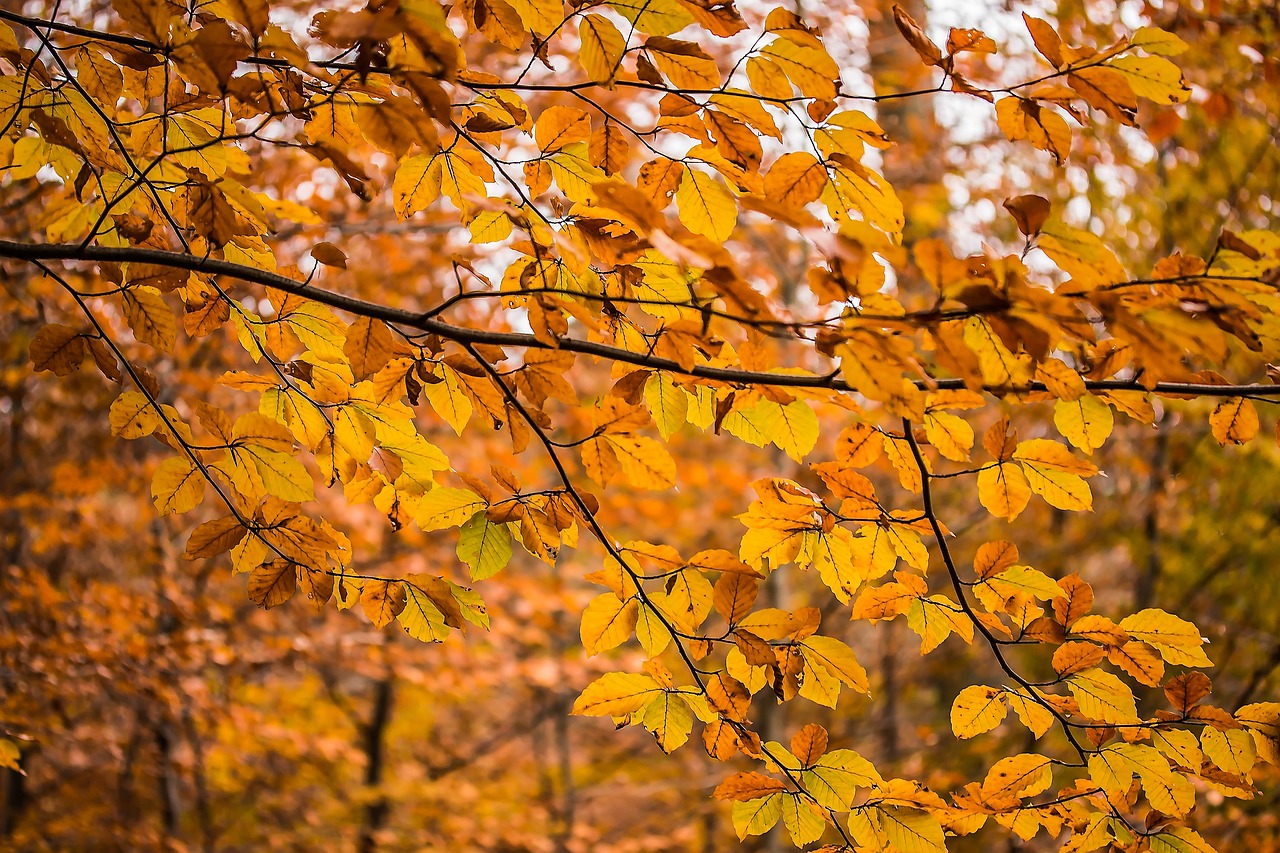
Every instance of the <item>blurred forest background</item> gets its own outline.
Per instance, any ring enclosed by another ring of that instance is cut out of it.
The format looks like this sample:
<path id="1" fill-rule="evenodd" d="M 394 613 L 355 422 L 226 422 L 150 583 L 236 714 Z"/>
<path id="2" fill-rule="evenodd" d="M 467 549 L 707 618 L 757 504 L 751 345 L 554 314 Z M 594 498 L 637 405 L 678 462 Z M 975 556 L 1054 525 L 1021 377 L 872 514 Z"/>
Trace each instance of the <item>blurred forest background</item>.
<path id="1" fill-rule="evenodd" d="M 105 414 L 116 392 L 89 370 L 61 379 L 29 371 L 28 344 L 48 316 L 0 315 L 0 729 L 23 740 L 23 774 L 0 770 L 0 849 L 259 850 L 713 851 L 786 849 L 774 835 L 734 842 L 727 805 L 708 796 L 725 772 L 697 744 L 666 757 L 642 729 L 614 732 L 606 720 L 568 717 L 573 698 L 596 674 L 619 663 L 587 659 L 577 637 L 581 609 L 595 593 L 581 578 L 602 559 L 595 542 L 565 554 L 554 569 L 522 552 L 485 594 L 492 626 L 431 646 L 371 626 L 357 613 L 313 610 L 302 596 L 267 613 L 254 606 L 223 558 L 189 564 L 181 555 L 190 517 L 157 518 L 144 485 L 166 449 L 111 438 Z M 876 116 L 897 145 L 885 153 L 884 169 L 905 203 L 908 241 L 935 235 L 968 252 L 984 241 L 1016 248 L 1022 241 L 999 203 L 1009 196 L 1035 191 L 1095 228 L 1136 269 L 1180 247 L 1204 256 L 1220 229 L 1274 225 L 1280 190 L 1280 14 L 1273 3 L 1243 0 L 1160 3 L 1068 1 L 1040 8 L 1073 43 L 1104 42 L 1147 22 L 1178 34 L 1192 46 L 1179 62 L 1194 90 L 1190 102 L 1144 123 L 1146 136 L 1112 125 L 1075 129 L 1075 150 L 1064 169 L 1002 138 L 986 108 L 972 111 L 960 96 L 884 102 Z M 1209 402 L 1187 401 L 1158 408 L 1160 432 L 1123 418 L 1097 462 L 1111 477 L 1094 482 L 1095 512 L 1068 515 L 1036 502 L 1013 527 L 1025 561 L 1056 577 L 1078 570 L 1096 587 L 1099 611 L 1156 606 L 1194 621 L 1211 640 L 1215 703 L 1228 708 L 1280 694 L 1280 461 L 1274 441 L 1221 450 L 1208 431 Z M 902 623 L 842 626 L 842 613 L 823 623 L 853 646 L 870 673 L 875 704 L 856 696 L 837 711 L 777 706 L 764 690 L 751 716 L 784 740 L 801 722 L 821 722 L 835 745 L 854 747 L 888 773 L 917 777 L 941 792 L 986 770 L 992 738 L 958 742 L 947 729 L 950 699 L 991 663 L 959 643 L 924 657 Z M 681 472 L 681 492 L 635 495 L 604 509 L 609 529 L 643 538 L 654 530 L 678 533 L 684 548 L 736 548 L 750 481 L 767 474 L 805 481 L 814 475 L 779 452 L 689 433 L 669 442 Z M 482 254 L 448 218 L 400 223 L 384 200 L 364 208 L 348 195 L 315 196 L 327 227 L 277 235 L 279 241 L 340 238 L 369 300 L 418 273 L 425 257 Z M 907 90 L 930 85 L 926 71 L 895 29 L 885 2 L 846 0 L 807 8 L 855 89 Z M 391 530 L 384 515 L 336 501 L 323 509 L 355 537 L 355 552 L 392 574 L 424 570 L 466 582 L 449 535 Z M 1016 8 L 976 0 L 910 7 L 931 32 L 979 25 L 1008 48 L 982 65 L 992 80 L 1031 61 L 1012 45 L 1030 46 Z M 1193 823 L 1224 850 L 1280 850 L 1280 804 L 1271 794 L 1252 800 L 1212 798 Z M 212 377 L 248 362 L 238 347 L 221 345 L 214 339 L 180 340 L 173 364 L 193 397 L 225 394 Z M 510 456 L 509 445 L 456 437 L 438 421 L 434 437 L 461 471 L 503 463 L 531 482 L 545 475 L 539 455 Z M 757 274 L 782 291 L 803 287 L 808 264 L 804 246 L 763 228 L 756 238 Z M 937 497 L 963 543 L 1002 536 L 970 488 L 942 489 Z M 41 190 L 38 176 L 0 178 L 0 229 L 21 234 Z M 767 587 L 775 607 L 810 600 L 815 575 L 789 571 Z M 257 163 L 259 180 L 288 194 L 307 179 L 284 158 Z M 955 850 L 992 850 L 992 832 L 952 841 Z M 0 280 L 5 288 L 39 288 L 16 264 Z M 48 16 L 53 3 L 20 3 L 24 15 Z M 639 667 L 638 649 L 621 666 Z"/>

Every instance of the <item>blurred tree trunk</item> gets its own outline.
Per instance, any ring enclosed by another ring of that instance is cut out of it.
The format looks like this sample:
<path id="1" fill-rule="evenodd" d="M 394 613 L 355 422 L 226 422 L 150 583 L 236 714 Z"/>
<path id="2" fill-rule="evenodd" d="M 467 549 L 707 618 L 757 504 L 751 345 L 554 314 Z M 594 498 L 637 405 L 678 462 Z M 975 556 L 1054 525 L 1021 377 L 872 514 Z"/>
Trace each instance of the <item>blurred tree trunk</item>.
<path id="1" fill-rule="evenodd" d="M 371 717 L 365 728 L 364 748 L 366 757 L 364 784 L 367 790 L 374 791 L 381 785 L 385 760 L 384 751 L 384 733 L 391 715 L 393 695 L 393 677 L 389 674 L 375 683 Z M 373 853 L 377 846 L 376 833 L 384 825 L 389 809 L 389 801 L 379 791 L 366 806 L 363 823 L 360 830 L 358 846 L 359 853 Z"/>

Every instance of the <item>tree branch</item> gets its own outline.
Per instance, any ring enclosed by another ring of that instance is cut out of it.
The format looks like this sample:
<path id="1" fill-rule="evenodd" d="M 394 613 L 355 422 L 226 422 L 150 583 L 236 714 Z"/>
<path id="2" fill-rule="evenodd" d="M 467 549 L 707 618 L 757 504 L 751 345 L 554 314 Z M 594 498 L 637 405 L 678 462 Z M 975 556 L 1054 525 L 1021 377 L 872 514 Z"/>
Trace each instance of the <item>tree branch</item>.
<path id="1" fill-rule="evenodd" d="M 29 261 L 56 260 L 78 262 L 147 263 L 214 275 L 221 275 L 307 298 L 336 309 L 433 334 L 460 344 L 481 344 L 534 349 L 554 348 L 530 334 L 473 329 L 433 319 L 428 313 L 408 311 L 330 291 L 265 270 L 220 259 L 138 247 L 83 246 L 70 244 L 22 243 L 0 239 L 0 256 Z M 667 372 L 740 385 L 822 388 L 855 392 L 859 389 L 834 375 L 795 375 L 702 366 L 687 368 L 672 360 L 591 341 L 565 338 L 558 341 L 558 349 Z M 1233 397 L 1237 396 L 1280 397 L 1280 386 L 1260 383 L 1219 385 L 1183 382 L 1159 382 L 1149 389 L 1136 380 L 1084 380 L 1089 391 L 1132 391 L 1204 397 Z M 927 378 L 913 380 L 916 387 L 928 390 L 961 389 L 967 387 L 961 378 Z M 995 395 L 1047 391 L 1043 382 L 1032 382 L 1015 388 L 993 387 L 983 389 Z"/>

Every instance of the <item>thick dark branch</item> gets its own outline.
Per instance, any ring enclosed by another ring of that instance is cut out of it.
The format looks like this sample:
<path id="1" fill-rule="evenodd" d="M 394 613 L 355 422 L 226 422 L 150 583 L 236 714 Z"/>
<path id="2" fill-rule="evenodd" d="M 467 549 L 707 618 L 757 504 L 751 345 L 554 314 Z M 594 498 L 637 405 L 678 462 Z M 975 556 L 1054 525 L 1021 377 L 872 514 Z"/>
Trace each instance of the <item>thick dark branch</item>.
<path id="1" fill-rule="evenodd" d="M 225 260 L 147 248 L 28 243 L 0 240 L 0 256 L 29 261 L 51 260 L 120 263 L 147 263 L 213 275 L 221 275 L 307 298 L 336 309 L 431 334 L 462 344 L 481 344 L 531 349 L 553 348 L 530 334 L 474 329 L 447 323 L 431 317 L 431 312 L 413 312 L 355 298 L 267 271 Z M 559 349 L 642 367 L 733 384 L 758 386 L 823 388 L 854 392 L 858 390 L 836 375 L 794 375 L 702 366 L 684 367 L 675 361 L 591 341 L 564 337 L 558 343 Z M 1149 389 L 1136 380 L 1085 380 L 1085 387 L 1092 391 L 1135 391 L 1169 395 L 1212 397 L 1280 397 L 1280 385 L 1260 384 L 1217 385 L 1181 382 L 1159 382 Z M 967 384 L 959 378 L 913 380 L 922 389 L 963 389 Z M 994 394 L 1019 393 L 1048 390 L 1042 382 L 1032 382 L 1016 388 L 987 388 Z"/>

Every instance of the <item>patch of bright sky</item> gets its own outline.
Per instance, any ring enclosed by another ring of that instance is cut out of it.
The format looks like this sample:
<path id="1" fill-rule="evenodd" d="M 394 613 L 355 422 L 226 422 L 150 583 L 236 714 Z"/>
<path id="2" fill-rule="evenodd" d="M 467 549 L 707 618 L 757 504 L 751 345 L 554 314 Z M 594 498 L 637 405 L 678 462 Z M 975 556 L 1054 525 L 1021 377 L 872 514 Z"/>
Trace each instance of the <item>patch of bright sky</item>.
<path id="1" fill-rule="evenodd" d="M 955 145 L 949 164 L 960 167 L 943 178 L 953 210 L 950 238 L 958 253 L 981 252 L 997 218 L 1006 215 L 989 196 L 1004 190 L 1049 195 L 1048 188 L 1054 183 L 1068 187 L 1070 198 L 1054 212 L 1066 222 L 1101 233 L 1104 226 L 1088 197 L 1091 182 L 1109 189 L 1117 204 L 1132 187 L 1133 172 L 1102 156 L 1085 161 L 1073 156 L 1062 168 L 1054 167 L 1044 153 L 1032 150 L 1026 141 L 1010 145 L 998 130 L 991 105 L 977 99 L 952 96 L 936 99 L 935 116 Z M 951 0 L 931 3 L 926 30 L 937 43 L 944 44 L 951 26 L 980 28 L 997 43 L 1000 52 L 989 60 L 1001 79 L 1009 83 L 1038 77 L 1049 69 L 1039 57 L 1022 19 L 1022 12 L 1054 22 L 1054 3 L 1007 4 L 993 0 Z M 1144 24 L 1139 2 L 1094 5 L 1089 12 L 1093 23 L 1116 28 L 1117 35 L 1133 31 Z M 1157 153 L 1139 129 L 1121 127 L 1119 137 L 1129 157 L 1141 162 L 1151 160 Z M 1049 272 L 1053 266 L 1035 252 L 1028 260 Z M 1112 216 L 1125 221 L 1128 212 L 1117 208 Z M 1083 130 L 1068 117 L 1073 134 Z"/>

